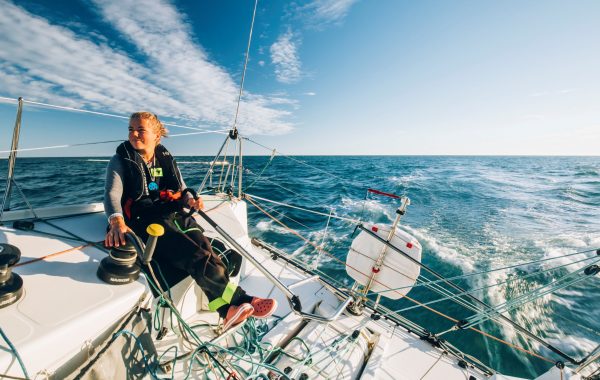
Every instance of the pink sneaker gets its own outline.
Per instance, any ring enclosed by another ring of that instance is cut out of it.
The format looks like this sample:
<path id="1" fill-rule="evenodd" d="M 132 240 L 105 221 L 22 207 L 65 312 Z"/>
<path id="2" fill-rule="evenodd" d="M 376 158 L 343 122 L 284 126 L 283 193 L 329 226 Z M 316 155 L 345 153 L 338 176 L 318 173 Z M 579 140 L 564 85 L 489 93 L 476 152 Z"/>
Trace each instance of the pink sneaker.
<path id="1" fill-rule="evenodd" d="M 277 308 L 277 300 L 268 298 L 267 299 L 256 297 L 254 297 L 250 303 L 253 308 L 254 312 L 253 316 L 256 318 L 265 318 L 270 316 L 274 313 Z"/>
<path id="2" fill-rule="evenodd" d="M 249 317 L 253 315 L 254 309 L 252 305 L 248 303 L 245 303 L 238 306 L 233 306 L 233 305 L 228 308 L 227 314 L 223 322 L 223 331 L 227 330 L 231 327 L 239 324 L 245 321 Z"/>

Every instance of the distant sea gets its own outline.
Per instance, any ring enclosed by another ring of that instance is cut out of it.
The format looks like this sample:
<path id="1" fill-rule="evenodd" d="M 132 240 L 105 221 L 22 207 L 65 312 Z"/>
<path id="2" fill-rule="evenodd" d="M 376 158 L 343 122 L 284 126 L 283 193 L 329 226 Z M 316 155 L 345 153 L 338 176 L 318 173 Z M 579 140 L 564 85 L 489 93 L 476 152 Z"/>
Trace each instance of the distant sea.
<path id="1" fill-rule="evenodd" d="M 244 186 L 247 193 L 305 208 L 380 224 L 389 224 L 393 221 L 398 202 L 392 198 L 370 195 L 366 197 L 368 188 L 410 197 L 411 204 L 401 222 L 402 228 L 417 238 L 423 246 L 423 262 L 448 277 L 600 248 L 600 157 L 496 157 L 420 156 L 276 156 L 268 166 L 269 157 L 244 157 Z M 578 284 L 524 305 L 509 313 L 512 319 L 570 355 L 580 358 L 600 344 L 600 278 L 590 276 Z M 34 207 L 102 201 L 107 158 L 24 158 L 17 161 L 16 180 Z M 456 282 L 470 290 L 512 280 L 505 284 L 475 292 L 477 296 L 489 303 L 497 305 L 579 268 L 581 264 L 568 266 L 557 271 L 521 279 L 524 275 L 596 255 L 590 253 L 467 278 Z M 446 333 L 444 338 L 494 368 L 508 375 L 532 377 L 547 370 L 552 365 L 470 331 Z M 326 251 L 343 260 L 351 243 L 354 229 L 353 223 L 333 219 L 328 225 L 327 217 L 261 202 L 275 216 L 316 243 L 324 242 Z M 316 259 L 316 251 L 249 204 L 250 231 L 252 235 L 271 242 L 282 249 L 309 262 Z M 488 333 L 555 360 L 561 359 L 515 332 L 512 328 L 487 322 L 480 327 Z M 197 189 L 208 167 L 209 157 L 177 157 L 187 185 Z M 414 309 L 402 314 L 434 332 L 446 331 L 453 324 L 425 309 Z M 324 254 L 320 259 L 321 270 L 347 285 L 351 285 L 341 264 Z M 467 317 L 472 313 L 445 300 L 431 306 L 458 320 Z M 439 297 L 418 287 L 407 295 L 423 302 Z M 383 300 L 384 305 L 394 310 L 413 305 L 408 300 Z M 13 208 L 25 207 L 16 190 L 13 194 Z M 0 177 L 6 176 L 6 160 L 1 160 Z"/>

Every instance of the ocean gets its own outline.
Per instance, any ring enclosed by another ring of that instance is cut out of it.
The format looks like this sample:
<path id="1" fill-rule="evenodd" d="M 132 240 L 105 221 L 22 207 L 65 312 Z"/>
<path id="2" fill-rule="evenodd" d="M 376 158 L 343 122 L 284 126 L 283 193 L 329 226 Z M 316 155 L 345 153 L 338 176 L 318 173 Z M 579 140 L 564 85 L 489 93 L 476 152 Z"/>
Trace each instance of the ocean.
<path id="1" fill-rule="evenodd" d="M 568 265 L 555 271 L 534 274 L 539 271 L 594 256 L 600 244 L 600 157 L 352 156 L 276 156 L 272 161 L 262 156 L 244 157 L 244 190 L 249 194 L 329 214 L 385 225 L 392 224 L 399 200 L 367 193 L 368 188 L 410 197 L 411 202 L 400 226 L 419 240 L 423 247 L 422 262 L 446 276 L 455 276 L 549 258 L 558 259 L 456 280 L 458 284 L 468 289 L 485 288 L 475 292 L 476 296 L 493 305 L 498 305 L 580 268 L 583 264 Z M 599 280 L 597 276 L 589 276 L 577 284 L 527 303 L 509 312 L 510 317 L 551 344 L 579 359 L 600 344 L 600 322 L 597 311 L 600 307 Z M 34 207 L 102 201 L 107 158 L 18 158 L 15 173 L 17 182 Z M 317 244 L 324 244 L 326 253 L 318 257 L 320 270 L 348 286 L 353 285 L 338 259 L 344 260 L 354 235 L 355 225 L 350 222 L 315 214 L 258 201 L 285 224 Z M 530 377 L 546 371 L 552 364 L 471 331 L 462 330 L 445 334 L 443 338 L 492 367 L 508 375 Z M 318 251 L 249 204 L 250 233 L 309 263 L 317 260 Z M 478 326 L 485 332 L 554 360 L 560 360 L 555 354 L 517 333 L 513 328 L 488 321 Z M 211 157 L 178 157 L 181 170 L 188 186 L 198 188 L 207 169 Z M 401 313 L 434 333 L 448 330 L 453 323 L 422 307 Z M 430 306 L 456 319 L 468 318 L 473 313 L 448 300 Z M 440 297 L 420 286 L 407 295 L 422 302 Z M 386 307 L 396 310 L 414 305 L 408 300 L 392 301 L 384 298 L 382 302 Z M 12 199 L 12 209 L 26 207 L 15 189 Z M 6 161 L 1 161 L 0 178 L 6 177 Z M 564 258 L 560 256 L 587 250 L 591 252 Z"/>

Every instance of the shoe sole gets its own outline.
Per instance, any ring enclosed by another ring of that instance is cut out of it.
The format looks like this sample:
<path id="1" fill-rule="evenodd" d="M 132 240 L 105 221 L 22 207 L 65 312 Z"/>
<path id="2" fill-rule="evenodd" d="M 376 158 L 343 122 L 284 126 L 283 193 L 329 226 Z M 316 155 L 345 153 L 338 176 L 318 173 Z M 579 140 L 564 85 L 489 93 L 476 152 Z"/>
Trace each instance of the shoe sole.
<path id="1" fill-rule="evenodd" d="M 229 320 L 224 323 L 223 327 L 223 331 L 227 330 L 231 327 L 239 324 L 245 321 L 249 317 L 253 314 L 254 308 L 249 304 L 244 304 L 239 307 L 234 315 Z"/>
<path id="2" fill-rule="evenodd" d="M 278 305 L 277 301 L 274 298 L 273 301 L 273 305 L 268 313 L 264 314 L 257 314 L 256 310 L 252 304 L 254 312 L 253 316 L 258 319 L 270 317 L 276 310 Z"/>

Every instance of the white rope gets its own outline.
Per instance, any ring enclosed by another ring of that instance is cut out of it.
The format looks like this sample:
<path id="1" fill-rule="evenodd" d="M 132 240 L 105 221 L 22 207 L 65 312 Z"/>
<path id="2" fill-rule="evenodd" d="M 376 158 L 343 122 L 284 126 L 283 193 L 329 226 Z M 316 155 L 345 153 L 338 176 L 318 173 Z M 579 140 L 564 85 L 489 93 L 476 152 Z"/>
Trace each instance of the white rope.
<path id="1" fill-rule="evenodd" d="M 0 101 L 7 101 L 7 103 L 13 103 L 17 104 L 18 102 L 18 100 L 13 98 L 4 97 L 0 96 Z"/>
<path id="2" fill-rule="evenodd" d="M 318 215 L 350 222 L 353 223 L 361 223 L 361 221 L 356 219 L 343 217 L 333 214 L 329 214 L 312 210 L 289 204 L 268 199 L 248 193 L 245 193 L 253 198 L 283 206 L 299 210 Z"/>
<path id="3" fill-rule="evenodd" d="M 33 151 L 51 149 L 66 148 L 82 146 L 95 145 L 111 143 L 122 142 L 123 138 L 118 140 L 113 140 L 101 141 L 86 143 L 69 144 L 40 147 L 30 148 L 24 148 L 13 150 L 0 151 L 0 153 L 7 153 L 18 152 Z M 219 131 L 201 131 L 197 132 L 194 132 L 172 135 L 168 137 L 177 137 L 193 135 L 213 133 L 222 134 L 227 132 Z"/>
<path id="4" fill-rule="evenodd" d="M 297 198 L 302 198 L 310 201 L 316 207 L 320 207 L 324 209 L 329 209 L 331 206 L 320 204 L 316 198 L 311 197 L 297 192 L 284 186 L 266 178 L 262 178 L 262 180 L 280 188 L 289 193 L 294 195 L 291 200 L 295 200 Z M 256 176 L 259 178 L 261 178 L 247 168 L 246 167 L 245 172 Z"/>

